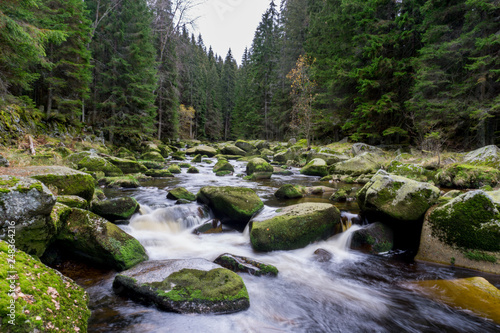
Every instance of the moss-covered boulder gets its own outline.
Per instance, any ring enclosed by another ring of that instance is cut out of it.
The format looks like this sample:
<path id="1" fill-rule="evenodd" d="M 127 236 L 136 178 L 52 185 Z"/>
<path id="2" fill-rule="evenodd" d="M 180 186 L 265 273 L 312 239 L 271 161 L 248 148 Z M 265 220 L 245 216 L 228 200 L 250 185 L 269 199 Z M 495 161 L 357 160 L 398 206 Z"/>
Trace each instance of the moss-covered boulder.
<path id="1" fill-rule="evenodd" d="M 309 162 L 314 159 L 320 158 L 326 162 L 328 166 L 330 166 L 336 163 L 342 162 L 347 160 L 351 158 L 348 155 L 339 153 L 335 153 L 335 154 L 330 153 L 316 152 L 315 150 L 311 150 L 304 154 L 308 163 Z"/>
<path id="2" fill-rule="evenodd" d="M 268 162 L 261 158 L 252 158 L 248 163 L 246 167 L 246 171 L 247 175 L 252 176 L 257 179 L 268 179 L 272 176 L 274 169 Z"/>
<path id="3" fill-rule="evenodd" d="M 127 174 L 144 173 L 148 170 L 148 168 L 134 160 L 127 159 L 109 156 L 106 159 L 121 170 L 123 174 Z"/>
<path id="4" fill-rule="evenodd" d="M 196 195 L 190 192 L 186 189 L 183 187 L 179 187 L 177 188 L 171 189 L 167 195 L 167 198 L 173 200 L 178 200 L 182 199 L 190 201 L 195 201 L 196 199 Z"/>
<path id="5" fill-rule="evenodd" d="M 295 160 L 297 156 L 296 155 L 291 149 L 287 149 L 289 150 L 277 152 L 273 157 L 273 161 L 277 163 L 285 164 L 290 160 Z"/>
<path id="6" fill-rule="evenodd" d="M 318 158 L 312 160 L 305 166 L 300 170 L 301 174 L 313 176 L 318 176 L 323 177 L 327 175 L 328 175 L 328 170 L 326 162 L 322 159 Z"/>
<path id="7" fill-rule="evenodd" d="M 165 166 L 166 165 L 162 162 L 148 161 L 139 161 L 138 163 L 142 165 L 148 169 L 159 170 L 163 169 Z"/>
<path id="8" fill-rule="evenodd" d="M 464 163 L 472 165 L 477 165 L 488 166 L 498 168 L 500 165 L 500 149 L 495 145 L 489 145 L 467 153 L 464 157 Z"/>
<path id="9" fill-rule="evenodd" d="M 140 187 L 140 183 L 139 183 L 138 179 L 131 175 L 125 175 L 127 176 L 117 177 L 107 177 L 99 180 L 99 184 L 103 184 L 107 187 L 112 188 L 136 188 Z"/>
<path id="10" fill-rule="evenodd" d="M 245 151 L 246 154 L 249 155 L 255 154 L 257 152 L 257 148 L 251 143 L 247 141 L 241 140 L 237 140 L 235 144 L 235 146 Z"/>
<path id="11" fill-rule="evenodd" d="M 453 164 L 445 167 L 436 174 L 435 181 L 440 186 L 452 188 L 463 188 L 476 189 L 486 185 L 495 186 L 500 182 L 500 170 L 496 168 L 488 166 L 465 164 Z"/>
<path id="12" fill-rule="evenodd" d="M 472 313 L 480 317 L 488 319 L 500 325 L 500 290 L 486 280 L 482 277 L 473 277 L 471 278 L 448 280 L 434 280 L 418 281 L 407 284 L 407 286 L 416 291 L 435 301 L 441 302 L 454 308 Z"/>
<path id="13" fill-rule="evenodd" d="M 250 237 L 251 243 L 253 248 L 258 251 L 289 250 L 301 248 L 315 241 L 329 238 L 337 233 L 342 232 L 342 227 L 340 221 L 340 212 L 336 207 L 330 204 L 320 203 L 304 203 L 283 208 L 278 215 L 264 221 L 258 222 L 252 222 Z"/>
<path id="14" fill-rule="evenodd" d="M 346 175 L 353 176 L 358 176 L 366 174 L 373 174 L 377 172 L 381 167 L 385 161 L 380 155 L 374 154 L 369 152 L 365 152 L 350 159 L 342 162 L 337 163 L 331 166 L 329 173 L 334 174 Z"/>
<path id="15" fill-rule="evenodd" d="M 351 152 L 353 156 L 357 156 L 367 152 L 370 153 L 379 155 L 383 155 L 384 151 L 381 149 L 377 147 L 362 143 L 356 143 L 351 147 Z"/>
<path id="16" fill-rule="evenodd" d="M 159 152 L 155 151 L 150 151 L 143 153 L 141 156 L 141 160 L 153 161 L 160 162 L 164 162 L 165 160 L 164 158 Z"/>
<path id="17" fill-rule="evenodd" d="M 388 165 L 387 170 L 389 173 L 401 176 L 419 181 L 426 182 L 433 179 L 434 172 L 426 169 L 422 166 L 417 164 L 405 163 L 395 160 L 394 160 Z"/>
<path id="18" fill-rule="evenodd" d="M 171 173 L 174 174 L 178 174 L 182 173 L 182 171 L 179 165 L 175 164 L 173 164 L 169 166 L 167 170 Z"/>
<path id="19" fill-rule="evenodd" d="M 10 164 L 8 160 L 4 157 L 0 155 L 0 167 L 9 167 Z"/>
<path id="20" fill-rule="evenodd" d="M 306 192 L 306 188 L 303 188 L 305 187 L 298 185 L 286 184 L 282 186 L 273 194 L 279 199 L 292 199 L 299 198 L 303 197 Z"/>
<path id="21" fill-rule="evenodd" d="M 222 154 L 233 156 L 245 156 L 246 154 L 246 152 L 242 149 L 234 145 L 227 145 L 221 149 Z"/>
<path id="22" fill-rule="evenodd" d="M 187 173 L 192 174 L 197 174 L 201 172 L 196 168 L 197 167 L 192 166 L 187 170 Z"/>
<path id="23" fill-rule="evenodd" d="M 500 222 L 499 202 L 486 192 L 479 190 L 465 193 L 446 203 L 432 209 L 427 213 L 422 230 L 420 245 L 416 260 L 435 262 L 500 274 Z"/>
<path id="24" fill-rule="evenodd" d="M 226 171 L 229 173 L 234 172 L 234 168 L 228 161 L 224 159 L 220 159 L 214 166 L 213 168 L 213 172 L 215 173 L 219 173 L 225 171 Z"/>
<path id="25" fill-rule="evenodd" d="M 214 262 L 234 272 L 239 273 L 241 272 L 256 276 L 278 276 L 278 269 L 272 265 L 268 265 L 246 257 L 238 256 L 226 253 L 216 258 Z"/>
<path id="26" fill-rule="evenodd" d="M 78 169 L 90 172 L 103 172 L 106 176 L 111 177 L 123 175 L 123 172 L 116 166 L 104 158 L 96 155 L 90 155 L 80 160 L 77 164 Z"/>
<path id="27" fill-rule="evenodd" d="M 131 151 L 124 147 L 121 147 L 117 150 L 116 155 L 117 157 L 130 160 L 135 160 L 134 152 L 133 154 Z"/>
<path id="28" fill-rule="evenodd" d="M 236 273 L 203 259 L 192 259 L 190 260 L 174 260 L 150 261 L 140 264 L 135 267 L 116 276 L 113 285 L 115 292 L 124 295 L 142 303 L 156 306 L 161 309 L 167 311 L 182 313 L 224 314 L 247 310 L 250 304 L 247 290 L 242 278 Z"/>
<path id="29" fill-rule="evenodd" d="M 208 146 L 204 145 L 200 145 L 186 150 L 186 154 L 189 155 L 197 155 L 199 154 L 203 156 L 204 155 L 209 156 L 207 157 L 212 157 L 216 155 L 217 155 L 217 151 L 215 148 Z"/>
<path id="30" fill-rule="evenodd" d="M 56 198 L 57 202 L 73 208 L 88 209 L 89 205 L 88 201 L 78 196 L 70 195 L 61 195 Z"/>
<path id="31" fill-rule="evenodd" d="M 142 245 L 134 238 L 123 231 L 118 227 L 101 217 L 91 212 L 73 208 L 66 225 L 57 237 L 57 241 L 55 245 L 66 252 L 77 256 L 96 264 L 114 268 L 118 270 L 125 270 L 143 261 L 149 259 Z"/>
<path id="32" fill-rule="evenodd" d="M 95 185 L 95 181 L 93 177 L 85 173 L 65 167 L 53 166 L 32 166 L 30 167 L 20 167 L 5 169 L 4 172 L 17 177 L 29 177 L 39 180 L 47 186 L 54 195 L 76 195 L 90 201 L 93 196 Z"/>
<path id="33" fill-rule="evenodd" d="M 172 154 L 173 152 L 172 148 L 171 148 L 167 145 L 162 144 L 158 145 L 158 147 L 159 150 L 161 155 L 165 158 L 166 158 Z"/>
<path id="34" fill-rule="evenodd" d="M 224 223 L 228 224 L 240 229 L 243 229 L 253 216 L 263 208 L 263 203 L 257 195 L 252 189 L 240 187 L 217 187 L 210 186 L 201 188 L 197 195 L 197 200 L 209 206 L 217 217 Z"/>
<path id="35" fill-rule="evenodd" d="M 192 160 L 191 162 L 194 163 L 201 163 L 202 161 L 202 156 L 201 154 L 197 154 Z"/>
<path id="36" fill-rule="evenodd" d="M 83 151 L 81 152 L 80 152 L 68 155 L 65 159 L 66 162 L 75 166 L 75 168 L 78 163 L 78 162 L 84 158 L 88 157 L 92 155 L 95 155 L 95 153 L 91 153 L 90 151 Z"/>
<path id="37" fill-rule="evenodd" d="M 136 199 L 131 197 L 122 197 L 108 200 L 98 201 L 100 202 L 94 202 L 92 206 L 91 211 L 109 221 L 114 222 L 120 220 L 128 220 L 131 216 L 139 211 L 140 206 Z"/>
<path id="38" fill-rule="evenodd" d="M 394 243 L 393 237 L 393 232 L 391 228 L 384 224 L 379 222 L 371 224 L 364 228 L 356 231 L 353 233 L 351 241 L 350 248 L 356 250 L 361 250 L 361 251 L 373 254 L 377 254 L 385 252 L 392 250 Z"/>
<path id="39" fill-rule="evenodd" d="M 153 169 L 145 172 L 145 175 L 150 177 L 159 178 L 171 178 L 175 176 L 168 170 L 166 169 L 159 170 Z"/>
<path id="40" fill-rule="evenodd" d="M 91 313 L 88 307 L 88 296 L 84 290 L 69 278 L 65 277 L 58 272 L 46 266 L 38 260 L 21 251 L 14 251 L 7 243 L 0 240 L 0 295 L 0 331 L 6 333 L 47 332 L 86 332 L 89 318 Z"/>
<path id="41" fill-rule="evenodd" d="M 48 188 L 39 181 L 33 179 L 27 178 L 8 176 L 0 176 L 0 238 L 10 242 L 14 242 L 17 248 L 30 254 L 41 256 L 52 239 L 56 232 L 55 226 L 52 225 L 49 217 L 56 201 L 55 196 L 50 192 Z"/>
<path id="42" fill-rule="evenodd" d="M 426 212 L 438 199 L 440 195 L 440 190 L 436 187 L 428 183 L 419 182 L 403 177 L 389 174 L 381 169 L 357 194 L 358 204 L 362 212 L 368 216 L 371 216 L 392 221 L 417 221 L 421 220 Z"/>

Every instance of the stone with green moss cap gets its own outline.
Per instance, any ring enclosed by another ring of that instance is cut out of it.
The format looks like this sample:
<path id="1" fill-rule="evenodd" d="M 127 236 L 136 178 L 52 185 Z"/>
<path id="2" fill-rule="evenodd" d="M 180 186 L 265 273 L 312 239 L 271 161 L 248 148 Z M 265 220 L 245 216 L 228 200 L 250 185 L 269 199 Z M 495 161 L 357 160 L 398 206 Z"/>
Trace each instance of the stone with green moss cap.
<path id="1" fill-rule="evenodd" d="M 164 162 L 165 160 L 164 158 L 159 152 L 155 151 L 148 151 L 141 155 L 141 159 L 143 160 L 160 162 Z"/>
<path id="2" fill-rule="evenodd" d="M 15 230 L 15 238 L 16 247 L 30 254 L 41 256 L 56 233 L 56 229 L 50 222 L 50 215 L 56 201 L 55 196 L 50 192 L 48 188 L 39 181 L 28 178 L 8 176 L 0 176 L 0 239 L 8 239 L 7 235 L 12 235 L 12 230 Z M 9 229 L 14 226 L 16 229 Z"/>
<path id="3" fill-rule="evenodd" d="M 246 167 L 246 172 L 248 176 L 252 175 L 256 179 L 268 179 L 272 176 L 274 169 L 268 162 L 261 158 L 252 158 L 248 163 Z"/>
<path id="4" fill-rule="evenodd" d="M 234 168 L 228 161 L 224 159 L 220 159 L 214 166 L 213 168 L 213 172 L 215 173 L 219 173 L 225 171 L 229 172 L 234 172 Z"/>
<path id="5" fill-rule="evenodd" d="M 190 192 L 186 189 L 183 187 L 178 187 L 169 191 L 168 195 L 167 193 L 167 198 L 173 200 L 182 200 L 180 199 L 191 201 L 195 201 L 196 199 L 196 195 Z"/>
<path id="6" fill-rule="evenodd" d="M 83 158 L 77 164 L 78 169 L 79 169 L 91 172 L 104 172 L 105 175 L 111 177 L 123 175 L 123 172 L 116 166 L 104 158 L 93 154 Z"/>
<path id="7" fill-rule="evenodd" d="M 306 188 L 302 186 L 298 185 L 286 184 L 282 186 L 275 192 L 274 196 L 280 199 L 289 199 L 300 198 L 304 196 L 306 192 Z"/>
<path id="8" fill-rule="evenodd" d="M 465 193 L 451 200 L 432 209 L 427 213 L 422 230 L 420 245 L 416 260 L 433 262 L 451 265 L 493 273 L 500 274 L 500 204 L 495 198 L 495 193 L 478 190 Z"/>
<path id="9" fill-rule="evenodd" d="M 226 268 L 238 273 L 241 272 L 256 276 L 278 276 L 278 270 L 275 266 L 266 264 L 246 257 L 238 256 L 226 253 L 216 258 L 214 262 Z"/>
<path id="10" fill-rule="evenodd" d="M 263 208 L 263 202 L 252 189 L 240 187 L 217 187 L 209 186 L 201 188 L 197 195 L 197 199 L 211 208 L 217 218 L 218 218 L 224 223 L 240 229 L 243 229 L 253 216 Z"/>
<path id="11" fill-rule="evenodd" d="M 62 332 L 86 332 L 91 313 L 88 307 L 89 300 L 85 291 L 72 280 L 62 275 L 57 271 L 46 266 L 38 260 L 21 251 L 15 251 L 15 261 L 10 261 L 8 244 L 0 240 L 0 295 L 0 331 L 7 333 L 45 332 L 56 332 L 56 327 Z M 15 298 L 7 297 L 10 292 L 10 284 L 11 280 L 15 286 Z M 9 318 L 11 301 L 15 299 L 13 316 Z M 13 319 L 14 325 L 8 322 Z M 8 272 L 18 272 L 12 275 Z"/>
<path id="12" fill-rule="evenodd" d="M 365 174 L 373 174 L 380 169 L 382 165 L 385 161 L 385 159 L 379 155 L 368 152 L 366 152 L 351 159 L 337 163 L 332 166 L 329 171 L 332 174 L 337 174 L 355 176 L 359 176 Z"/>
<path id="13" fill-rule="evenodd" d="M 315 241 L 319 240 L 326 239 L 342 231 L 342 227 L 340 221 L 340 212 L 336 207 L 330 204 L 322 203 L 305 203 L 286 207 L 281 210 L 278 215 L 264 221 L 253 221 L 251 226 L 250 239 L 253 248 L 258 251 L 290 250 L 295 249 L 302 248 Z"/>
<path id="14" fill-rule="evenodd" d="M 358 204 L 362 212 L 368 216 L 378 217 L 392 222 L 399 221 L 418 221 L 422 219 L 425 213 L 438 199 L 440 195 L 440 190 L 436 187 L 428 183 L 419 182 L 403 177 L 389 174 L 381 169 L 357 194 Z"/>
<path id="15" fill-rule="evenodd" d="M 134 160 L 127 159 L 110 156 L 107 156 L 106 159 L 121 170 L 123 174 L 127 174 L 144 173 L 148 170 L 148 168 Z"/>
<path id="16" fill-rule="evenodd" d="M 481 165 L 461 164 L 456 164 L 448 165 L 437 173 L 435 177 L 435 180 L 438 185 L 451 188 L 476 189 L 486 185 L 495 186 L 500 182 L 500 170 L 494 167 Z"/>
<path id="17" fill-rule="evenodd" d="M 500 149 L 495 145 L 489 145 L 467 153 L 464 157 L 464 162 L 468 164 L 476 165 L 480 165 L 494 167 L 498 168 L 500 165 Z"/>
<path id="18" fill-rule="evenodd" d="M 57 202 L 73 208 L 88 209 L 89 205 L 88 201 L 78 196 L 72 195 L 60 195 L 56 198 Z"/>
<path id="19" fill-rule="evenodd" d="M 189 155 L 197 155 L 199 154 L 203 156 L 204 155 L 211 157 L 215 156 L 217 154 L 217 150 L 214 148 L 209 146 L 203 145 L 199 145 L 197 146 L 186 150 L 186 154 Z"/>
<path id="20" fill-rule="evenodd" d="M 256 153 L 257 149 L 252 143 L 242 140 L 237 140 L 235 144 L 235 146 L 245 151 L 247 153 L 245 154 L 251 155 Z"/>
<path id="21" fill-rule="evenodd" d="M 63 250 L 96 264 L 114 268 L 120 270 L 125 270 L 143 261 L 149 259 L 143 247 L 136 239 L 129 235 L 113 224 L 101 217 L 91 212 L 73 208 L 71 214 L 64 229 L 58 234 L 55 246 Z"/>
<path id="22" fill-rule="evenodd" d="M 222 154 L 233 156 L 245 156 L 246 154 L 246 152 L 242 149 L 234 145 L 227 145 L 221 149 Z"/>
<path id="23" fill-rule="evenodd" d="M 327 175 L 328 175 L 328 171 L 326 162 L 322 159 L 318 158 L 316 158 L 312 160 L 305 166 L 300 170 L 300 173 L 305 175 L 318 176 L 323 177 Z"/>
<path id="24" fill-rule="evenodd" d="M 112 286 L 116 292 L 148 305 L 154 305 L 165 311 L 184 313 L 223 314 L 232 313 L 248 309 L 250 305 L 247 289 L 241 277 L 236 273 L 203 259 L 191 259 L 187 260 L 173 260 L 151 261 L 145 262 L 116 276 Z"/>
<path id="25" fill-rule="evenodd" d="M 136 199 L 132 197 L 122 197 L 96 202 L 94 202 L 92 206 L 91 211 L 100 216 L 112 222 L 120 220 L 128 220 L 131 216 L 139 211 L 140 206 Z"/>

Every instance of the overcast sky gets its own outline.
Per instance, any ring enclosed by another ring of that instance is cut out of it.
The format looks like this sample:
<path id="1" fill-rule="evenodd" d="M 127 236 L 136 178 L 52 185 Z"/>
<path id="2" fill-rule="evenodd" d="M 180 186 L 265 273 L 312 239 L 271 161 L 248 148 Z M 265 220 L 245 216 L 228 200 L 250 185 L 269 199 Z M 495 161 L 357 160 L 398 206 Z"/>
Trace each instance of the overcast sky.
<path id="1" fill-rule="evenodd" d="M 211 45 L 215 53 L 219 54 L 224 59 L 230 47 L 234 58 L 240 65 L 245 46 L 250 48 L 256 28 L 261 20 L 262 15 L 269 6 L 271 0 L 205 0 L 205 2 L 193 9 L 192 17 L 200 16 L 196 23 L 195 32 L 196 37 L 200 32 L 207 47 Z"/>

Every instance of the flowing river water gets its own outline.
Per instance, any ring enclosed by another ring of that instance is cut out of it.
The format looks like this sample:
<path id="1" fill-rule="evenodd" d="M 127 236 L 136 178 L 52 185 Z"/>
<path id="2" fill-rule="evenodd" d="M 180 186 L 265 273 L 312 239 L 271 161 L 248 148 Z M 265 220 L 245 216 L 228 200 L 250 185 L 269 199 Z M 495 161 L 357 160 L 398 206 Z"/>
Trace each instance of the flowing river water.
<path id="1" fill-rule="evenodd" d="M 257 277 L 241 273 L 249 293 L 251 306 L 247 311 L 226 315 L 187 315 L 163 312 L 151 307 L 136 303 L 113 293 L 112 282 L 117 272 L 91 268 L 80 264 L 68 262 L 57 267 L 85 288 L 90 295 L 92 314 L 89 324 L 89 332 L 159 332 L 233 332 L 449 332 L 500 332 L 500 325 L 474 316 L 467 311 L 454 309 L 427 299 L 408 287 L 408 282 L 419 280 L 456 278 L 482 276 L 495 286 L 500 287 L 500 277 L 467 270 L 412 262 L 392 253 L 376 256 L 349 250 L 350 235 L 364 226 L 355 224 L 344 232 L 325 241 L 317 242 L 299 250 L 262 253 L 254 252 L 250 243 L 248 228 L 242 232 L 230 231 L 219 234 L 193 235 L 193 229 L 213 218 L 205 208 L 197 203 L 178 205 L 165 197 L 169 189 L 182 186 L 195 194 L 202 186 L 239 186 L 253 188 L 266 205 L 254 219 L 258 220 L 272 215 L 281 206 L 307 201 L 328 202 L 329 195 L 318 195 L 298 200 L 278 201 L 273 194 L 280 186 L 287 183 L 314 186 L 340 187 L 346 184 L 319 182 L 317 177 L 302 176 L 296 168 L 292 176 L 273 176 L 271 180 L 251 182 L 236 176 L 244 173 L 246 163 L 231 161 L 235 168 L 234 176 L 216 177 L 212 170 L 215 160 L 210 163 L 196 164 L 201 174 L 187 174 L 185 170 L 174 178 L 153 180 L 142 183 L 140 188 L 131 190 L 106 190 L 107 197 L 132 196 L 141 204 L 141 213 L 133 217 L 130 224 L 120 227 L 139 240 L 148 252 L 150 260 L 202 258 L 212 261 L 223 253 L 245 256 L 275 266 L 279 269 L 278 277 Z M 350 218 L 357 215 L 357 206 L 353 201 L 338 206 L 344 216 Z M 319 247 L 333 254 L 330 260 L 319 260 L 314 253 Z"/>

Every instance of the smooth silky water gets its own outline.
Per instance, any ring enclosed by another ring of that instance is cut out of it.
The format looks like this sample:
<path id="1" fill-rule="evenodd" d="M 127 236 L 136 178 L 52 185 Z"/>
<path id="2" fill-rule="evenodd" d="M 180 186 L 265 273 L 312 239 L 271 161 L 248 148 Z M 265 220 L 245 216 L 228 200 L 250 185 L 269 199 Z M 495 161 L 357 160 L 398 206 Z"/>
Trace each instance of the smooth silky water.
<path id="1" fill-rule="evenodd" d="M 90 268 L 79 264 L 67 263 L 58 268 L 85 287 L 90 296 L 92 313 L 88 332 L 233 332 L 461 332 L 500 332 L 500 326 L 491 322 L 431 301 L 404 287 L 404 282 L 428 279 L 445 279 L 478 276 L 482 276 L 500 288 L 500 277 L 461 269 L 410 262 L 392 254 L 373 256 L 349 250 L 351 234 L 363 226 L 346 223 L 344 232 L 324 241 L 317 242 L 299 250 L 262 253 L 254 252 L 250 244 L 248 227 L 242 232 L 230 231 L 219 234 L 194 235 L 193 229 L 213 218 L 208 210 L 199 204 L 176 205 L 165 197 L 170 189 L 181 185 L 195 194 L 202 186 L 240 186 L 253 188 L 265 203 L 265 208 L 253 219 L 260 220 L 273 215 L 280 206 L 308 201 L 327 202 L 330 194 L 295 200 L 281 201 L 274 198 L 273 193 L 282 185 L 288 183 L 310 186 L 320 185 L 334 187 L 345 185 L 318 182 L 318 178 L 302 176 L 295 168 L 293 176 L 273 176 L 271 180 L 255 182 L 246 181 L 236 175 L 244 173 L 246 163 L 231 161 L 236 168 L 233 176 L 216 177 L 212 171 L 213 163 L 196 164 L 201 174 L 181 174 L 172 179 L 151 180 L 143 183 L 143 187 L 132 190 L 106 190 L 108 197 L 133 196 L 141 203 L 141 213 L 133 217 L 129 225 L 120 227 L 141 242 L 152 260 L 202 258 L 212 261 L 223 253 L 245 256 L 276 266 L 279 270 L 279 277 L 257 277 L 240 273 L 248 289 L 251 306 L 247 311 L 226 315 L 186 315 L 159 311 L 154 306 L 145 306 L 115 295 L 112 290 L 112 282 L 116 272 Z M 357 214 L 357 205 L 351 202 L 338 207 L 349 220 Z M 320 261 L 314 253 L 319 248 L 329 251 L 333 256 L 328 262 Z"/>

